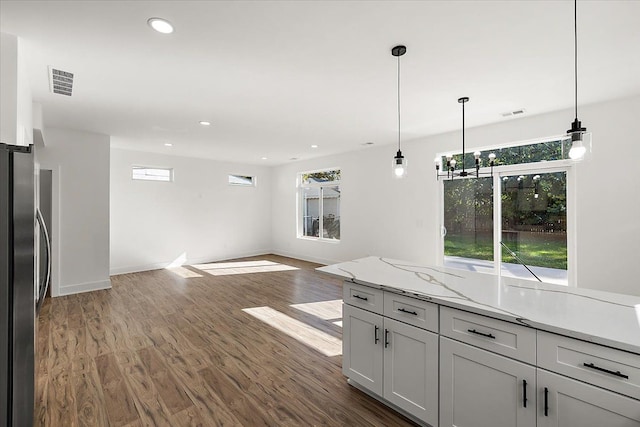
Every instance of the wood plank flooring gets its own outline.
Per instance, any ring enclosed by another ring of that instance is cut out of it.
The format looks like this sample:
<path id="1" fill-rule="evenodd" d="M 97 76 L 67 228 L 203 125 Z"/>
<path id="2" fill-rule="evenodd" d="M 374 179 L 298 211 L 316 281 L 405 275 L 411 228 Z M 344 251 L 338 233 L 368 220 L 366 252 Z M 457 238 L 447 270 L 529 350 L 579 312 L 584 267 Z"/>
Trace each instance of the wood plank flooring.
<path id="1" fill-rule="evenodd" d="M 319 265 L 272 255 L 216 263 L 112 276 L 112 289 L 50 299 L 44 304 L 38 320 L 35 426 L 394 426 L 412 426 L 410 421 L 348 385 L 341 372 L 341 356 L 330 357 L 298 340 L 315 334 L 287 334 L 254 317 L 242 309 L 264 307 L 280 312 L 278 322 L 286 327 L 286 316 L 322 332 L 341 340 L 340 319 L 330 319 L 337 312 L 332 303 L 304 306 L 309 303 L 342 299 L 341 282 L 313 271 Z"/>

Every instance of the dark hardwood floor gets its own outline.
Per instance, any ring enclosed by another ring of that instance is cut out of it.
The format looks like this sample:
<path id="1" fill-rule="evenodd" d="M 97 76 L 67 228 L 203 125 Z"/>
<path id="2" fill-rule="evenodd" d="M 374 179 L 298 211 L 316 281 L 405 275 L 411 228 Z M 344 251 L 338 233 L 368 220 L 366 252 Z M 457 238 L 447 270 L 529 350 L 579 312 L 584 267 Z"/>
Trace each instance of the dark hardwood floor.
<path id="1" fill-rule="evenodd" d="M 112 289 L 56 298 L 47 300 L 38 319 L 36 426 L 411 426 L 411 422 L 347 384 L 341 372 L 341 355 L 331 355 L 342 335 L 338 300 L 342 299 L 341 282 L 314 271 L 315 264 L 272 255 L 218 263 L 112 276 Z"/>

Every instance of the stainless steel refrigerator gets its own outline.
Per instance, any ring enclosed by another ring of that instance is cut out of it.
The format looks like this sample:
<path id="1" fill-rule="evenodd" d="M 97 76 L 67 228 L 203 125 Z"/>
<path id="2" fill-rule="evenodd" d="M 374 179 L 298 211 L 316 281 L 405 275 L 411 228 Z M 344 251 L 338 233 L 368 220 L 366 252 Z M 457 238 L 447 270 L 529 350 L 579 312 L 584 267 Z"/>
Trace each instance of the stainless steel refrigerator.
<path id="1" fill-rule="evenodd" d="M 34 398 L 35 343 L 36 335 L 35 326 L 36 312 L 48 285 L 50 274 L 50 251 L 47 251 L 47 271 L 44 275 L 46 283 L 36 284 L 36 256 L 34 252 L 37 239 L 36 224 L 42 221 L 35 206 L 34 167 L 34 157 L 31 147 L 14 146 L 0 143 L 0 425 L 13 426 L 33 426 Z M 43 240 L 43 244 L 50 250 L 48 235 Z M 42 231 L 47 235 L 43 226 Z"/>

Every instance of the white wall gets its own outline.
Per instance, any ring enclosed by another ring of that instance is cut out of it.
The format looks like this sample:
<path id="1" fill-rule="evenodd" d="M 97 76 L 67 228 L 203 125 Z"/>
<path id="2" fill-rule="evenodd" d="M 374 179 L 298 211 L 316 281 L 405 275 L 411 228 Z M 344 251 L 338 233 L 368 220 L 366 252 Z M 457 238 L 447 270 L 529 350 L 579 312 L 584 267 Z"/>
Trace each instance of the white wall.
<path id="1" fill-rule="evenodd" d="M 0 142 L 15 145 L 29 145 L 33 142 L 32 133 L 32 99 L 31 90 L 27 78 L 25 60 L 21 40 L 12 34 L 0 33 L 0 78 Z"/>
<path id="2" fill-rule="evenodd" d="M 51 290 L 53 296 L 63 295 L 110 287 L 109 267 L 109 163 L 110 137 L 105 135 L 51 128 L 47 128 L 46 146 L 38 146 L 37 156 L 41 168 L 53 170 L 53 198 L 52 229 L 53 257 Z"/>
<path id="3" fill-rule="evenodd" d="M 436 153 L 461 149 L 461 132 L 457 131 L 403 144 L 403 153 L 409 161 L 409 175 L 403 180 L 392 179 L 390 162 L 396 150 L 391 146 L 373 147 L 368 150 L 289 164 L 273 169 L 273 249 L 275 253 L 328 263 L 338 262 L 370 255 L 375 255 L 428 263 L 436 263 L 439 234 L 438 221 L 440 206 L 433 162 Z M 640 194 L 638 190 L 640 183 L 635 160 L 640 158 L 640 142 L 632 128 L 640 116 L 640 96 L 581 108 L 580 119 L 593 134 L 594 151 L 590 159 L 575 166 L 577 182 L 577 266 L 578 286 L 629 294 L 640 295 L 637 276 L 632 270 L 640 249 Z M 296 238 L 296 176 L 298 172 L 338 166 L 342 169 L 341 202 L 341 241 L 337 243 L 304 240 Z M 574 116 L 571 110 L 505 121 L 497 124 L 467 129 L 466 140 L 469 148 L 519 141 L 560 134 L 569 128 Z M 627 164 L 620 164 L 620 159 L 626 159 Z"/>
<path id="4" fill-rule="evenodd" d="M 271 248 L 271 170 L 266 167 L 242 165 L 208 160 L 122 150 L 111 149 L 111 274 L 162 268 L 171 264 L 196 263 L 258 254 L 269 253 Z M 174 168 L 174 182 L 133 181 L 131 177 L 132 165 Z M 257 177 L 257 187 L 241 187 L 228 185 L 228 174 L 252 175 Z"/>

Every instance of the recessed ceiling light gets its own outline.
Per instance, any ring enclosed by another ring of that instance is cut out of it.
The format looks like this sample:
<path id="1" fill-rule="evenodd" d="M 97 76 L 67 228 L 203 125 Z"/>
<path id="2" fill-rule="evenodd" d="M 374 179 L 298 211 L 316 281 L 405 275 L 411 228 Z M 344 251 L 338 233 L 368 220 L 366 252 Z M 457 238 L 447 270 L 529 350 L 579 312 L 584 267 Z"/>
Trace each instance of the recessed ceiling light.
<path id="1" fill-rule="evenodd" d="M 205 126 L 209 126 L 212 124 L 208 121 L 199 121 L 199 124 Z"/>
<path id="2" fill-rule="evenodd" d="M 164 34 L 168 34 L 173 33 L 174 29 L 171 23 L 165 19 L 159 18 L 149 18 L 147 22 L 150 27 L 156 31 Z"/>
<path id="3" fill-rule="evenodd" d="M 174 145 L 171 143 L 165 143 L 164 146 L 168 147 L 172 147 Z"/>
<path id="4" fill-rule="evenodd" d="M 265 157 L 262 157 L 261 160 L 266 160 L 269 158 Z"/>
<path id="5" fill-rule="evenodd" d="M 314 144 L 310 146 L 312 147 L 310 148 L 318 148 L 318 145 Z"/>

